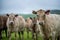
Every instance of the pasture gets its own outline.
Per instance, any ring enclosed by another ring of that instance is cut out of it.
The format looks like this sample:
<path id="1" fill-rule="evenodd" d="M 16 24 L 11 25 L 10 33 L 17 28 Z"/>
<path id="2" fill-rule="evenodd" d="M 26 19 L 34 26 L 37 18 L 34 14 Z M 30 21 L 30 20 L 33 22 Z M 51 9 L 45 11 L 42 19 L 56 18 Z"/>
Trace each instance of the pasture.
<path id="1" fill-rule="evenodd" d="M 29 38 L 27 38 L 27 33 L 25 29 L 24 34 L 24 40 L 32 40 L 32 34 L 33 33 L 29 32 Z M 26 18 L 31 17 L 35 17 L 37 15 L 31 14 L 19 14 L 22 15 L 26 20 Z M 2 34 L 2 40 L 8 40 L 5 34 L 5 31 L 3 31 Z M 13 33 L 11 34 L 12 40 L 15 40 L 15 36 L 13 35 L 16 33 Z M 42 40 L 42 38 L 39 34 L 39 38 L 37 39 Z M 20 38 L 19 37 L 19 35 L 17 33 L 17 38 Z M 18 39 L 18 40 L 19 40 L 19 39 Z"/>
<path id="2" fill-rule="evenodd" d="M 28 32 L 24 31 L 24 40 L 32 40 L 32 34 L 33 33 L 29 32 L 29 38 L 27 38 L 27 33 Z M 3 32 L 2 37 L 3 37 L 2 40 L 8 40 L 3 30 L 2 34 Z M 11 34 L 12 40 L 16 40 L 15 39 L 14 33 Z M 38 40 L 42 40 L 42 39 L 41 35 L 38 39 Z M 17 33 L 17 36 L 18 40 L 19 40 L 19 35 Z"/>

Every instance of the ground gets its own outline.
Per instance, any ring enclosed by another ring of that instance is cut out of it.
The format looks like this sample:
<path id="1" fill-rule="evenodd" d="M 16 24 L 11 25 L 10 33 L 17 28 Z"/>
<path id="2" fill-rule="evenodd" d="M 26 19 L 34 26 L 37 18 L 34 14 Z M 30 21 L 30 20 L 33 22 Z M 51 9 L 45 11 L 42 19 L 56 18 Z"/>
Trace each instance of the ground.
<path id="1" fill-rule="evenodd" d="M 27 37 L 27 32 L 25 30 L 24 35 L 24 40 L 28 40 L 32 40 L 32 33 L 30 31 L 29 35 L 29 39 Z M 3 37 L 2 40 L 7 40 L 7 38 L 4 31 L 1 33 L 3 33 L 2 36 Z M 14 33 L 11 34 L 12 40 L 16 39 L 15 38 Z M 42 40 L 42 37 L 41 36 L 37 39 Z M 17 38 L 19 38 L 19 35 L 17 33 Z"/>

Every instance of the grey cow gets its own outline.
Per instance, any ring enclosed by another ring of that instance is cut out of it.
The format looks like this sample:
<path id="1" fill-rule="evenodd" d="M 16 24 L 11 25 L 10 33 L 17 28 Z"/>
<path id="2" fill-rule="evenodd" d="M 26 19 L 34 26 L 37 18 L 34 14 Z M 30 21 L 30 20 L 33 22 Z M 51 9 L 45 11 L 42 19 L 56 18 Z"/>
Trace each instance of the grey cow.
<path id="1" fill-rule="evenodd" d="M 23 34 L 25 23 L 25 21 L 23 17 L 21 16 L 19 16 L 15 14 L 10 13 L 12 14 L 7 14 L 8 17 L 7 22 L 8 35 L 9 40 L 11 40 L 11 33 L 14 32 L 15 34 L 15 39 L 17 40 L 17 32 L 19 35 L 20 38 L 20 31 L 22 34 L 22 40 L 23 38 Z"/>

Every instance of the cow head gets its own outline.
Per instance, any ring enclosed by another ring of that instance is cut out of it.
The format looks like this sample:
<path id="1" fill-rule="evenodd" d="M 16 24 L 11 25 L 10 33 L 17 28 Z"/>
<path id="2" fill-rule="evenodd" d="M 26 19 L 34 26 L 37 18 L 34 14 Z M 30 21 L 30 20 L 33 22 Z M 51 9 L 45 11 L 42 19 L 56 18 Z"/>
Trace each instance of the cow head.
<path id="1" fill-rule="evenodd" d="M 31 24 L 32 20 L 32 17 L 27 17 L 29 18 L 25 19 L 26 22 L 30 22 Z"/>
<path id="2" fill-rule="evenodd" d="M 39 26 L 39 22 L 37 18 L 35 16 L 32 20 L 32 28 L 34 32 L 36 32 L 35 29 L 36 31 Z"/>
<path id="3" fill-rule="evenodd" d="M 40 23 L 38 24 L 42 24 L 40 25 L 44 24 L 44 22 L 46 15 L 49 15 L 50 10 L 48 10 L 46 11 L 41 9 L 37 11 L 33 11 L 32 13 L 37 15 L 37 19 L 38 19 Z"/>
<path id="4" fill-rule="evenodd" d="M 35 25 L 37 24 L 37 19 L 38 18 L 34 17 L 32 19 L 32 24 Z"/>
<path id="5" fill-rule="evenodd" d="M 15 14 L 17 15 L 10 13 L 12 14 L 7 14 L 9 23 L 9 25 L 13 26 L 15 18 L 16 17 L 19 15 Z"/>

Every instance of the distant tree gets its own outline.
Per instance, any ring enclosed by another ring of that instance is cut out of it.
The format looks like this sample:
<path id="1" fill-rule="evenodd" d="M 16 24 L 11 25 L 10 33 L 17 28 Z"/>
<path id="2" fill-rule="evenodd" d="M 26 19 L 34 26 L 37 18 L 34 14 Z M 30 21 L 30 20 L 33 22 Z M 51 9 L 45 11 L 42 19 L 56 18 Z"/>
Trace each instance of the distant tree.
<path id="1" fill-rule="evenodd" d="M 51 10 L 51 13 L 54 14 L 60 14 L 60 10 Z"/>

